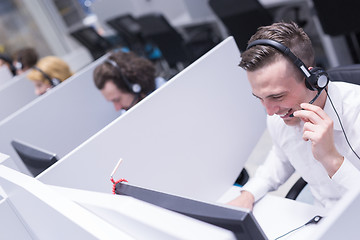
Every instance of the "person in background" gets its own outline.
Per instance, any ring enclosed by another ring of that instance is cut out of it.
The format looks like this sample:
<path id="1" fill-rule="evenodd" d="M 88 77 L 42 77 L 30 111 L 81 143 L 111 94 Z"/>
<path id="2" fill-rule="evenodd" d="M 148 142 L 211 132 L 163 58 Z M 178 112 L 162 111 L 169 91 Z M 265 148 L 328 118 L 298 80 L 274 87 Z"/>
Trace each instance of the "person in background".
<path id="1" fill-rule="evenodd" d="M 131 52 L 124 52 L 120 51 L 110 55 L 103 63 L 96 67 L 93 73 L 94 81 L 95 85 L 102 93 L 106 100 L 111 101 L 117 111 L 123 110 L 127 110 L 143 99 L 149 94 L 162 85 L 165 81 L 164 79 L 155 77 L 155 68 L 152 62 Z"/>
<path id="2" fill-rule="evenodd" d="M 262 198 L 268 191 L 274 191 L 288 179 L 295 171 L 307 182 L 314 199 L 314 204 L 327 208 L 332 207 L 346 192 L 358 189 L 360 180 L 360 127 L 360 86 L 344 82 L 330 82 L 327 73 L 322 69 L 316 68 L 314 53 L 310 39 L 306 33 L 294 23 L 279 22 L 268 26 L 260 27 L 250 40 L 247 49 L 242 54 L 239 66 L 246 70 L 252 90 L 252 94 L 259 99 L 268 114 L 267 121 L 267 128 L 273 140 L 273 146 L 263 165 L 259 166 L 254 176 L 244 185 L 239 196 L 232 200 L 228 204 L 252 209 L 255 202 Z"/>
<path id="3" fill-rule="evenodd" d="M 50 89 L 56 86 L 71 76 L 73 75 L 67 63 L 60 58 L 55 56 L 49 56 L 42 58 L 38 61 L 36 65 L 31 68 L 26 77 L 31 80 L 34 84 L 35 88 L 35 95 L 42 95 Z"/>
<path id="4" fill-rule="evenodd" d="M 38 55 L 35 49 L 34 49 L 30 47 L 26 47 L 28 48 L 23 48 L 17 51 L 13 56 L 13 64 L 16 70 L 16 75 L 22 74 L 24 72 L 28 70 L 36 64 L 38 60 Z"/>
<path id="5" fill-rule="evenodd" d="M 14 67 L 12 58 L 9 55 L 5 54 L 0 54 L 0 67 L 6 66 L 14 77 L 16 74 L 16 68 Z"/>

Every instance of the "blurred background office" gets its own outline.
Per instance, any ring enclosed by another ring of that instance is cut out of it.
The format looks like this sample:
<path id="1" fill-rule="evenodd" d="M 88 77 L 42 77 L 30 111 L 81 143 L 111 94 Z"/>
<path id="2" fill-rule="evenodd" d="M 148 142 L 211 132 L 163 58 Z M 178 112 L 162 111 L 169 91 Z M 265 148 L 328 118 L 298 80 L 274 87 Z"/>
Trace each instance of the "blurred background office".
<path id="1" fill-rule="evenodd" d="M 356 0 L 343 0 L 341 9 L 336 7 L 336 1 L 312 0 L 174 0 L 49 0 L 2 0 L 0 4 L 0 53 L 12 55 L 20 48 L 30 47 L 34 48 L 40 57 L 51 55 L 59 56 L 69 63 L 71 67 L 75 72 L 112 49 L 117 48 L 129 49 L 154 61 L 157 65 L 160 72 L 164 77 L 169 78 L 184 68 L 229 35 L 234 35 L 239 47 L 242 51 L 247 40 L 255 31 L 258 26 L 281 20 L 292 20 L 298 23 L 311 36 L 317 55 L 317 62 L 326 68 L 355 63 L 359 63 L 360 54 L 359 41 L 359 24 L 350 17 L 355 15 L 359 4 Z"/>

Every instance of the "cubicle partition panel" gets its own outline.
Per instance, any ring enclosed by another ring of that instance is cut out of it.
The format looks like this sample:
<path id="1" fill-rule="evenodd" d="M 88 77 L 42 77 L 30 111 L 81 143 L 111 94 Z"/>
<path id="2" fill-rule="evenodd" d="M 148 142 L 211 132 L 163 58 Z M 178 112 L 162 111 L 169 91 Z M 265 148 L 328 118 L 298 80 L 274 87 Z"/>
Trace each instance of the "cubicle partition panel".
<path id="1" fill-rule="evenodd" d="M 125 178 L 132 184 L 177 195 L 211 201 L 219 198 L 234 182 L 265 128 L 265 113 L 260 103 L 252 96 L 245 72 L 238 66 L 240 55 L 234 40 L 230 37 L 195 62 L 142 101 L 41 174 L 37 178 L 47 184 L 111 193 L 112 187 L 110 176 L 119 159 L 123 160 L 113 179 Z"/>
<path id="2" fill-rule="evenodd" d="M 54 191 L 49 187 L 32 178 L 4 166 L 0 165 L 0 183 L 3 191 L 0 194 L 5 194 L 4 198 L 0 202 L 0 212 L 2 217 L 0 221 L 1 239 L 64 239 L 112 239 L 117 237 L 121 239 L 132 240 L 133 238 L 121 230 L 116 228 L 109 223 L 70 200 Z"/>
<path id="3" fill-rule="evenodd" d="M 11 72 L 7 66 L 5 65 L 4 65 L 0 67 L 0 86 L 1 86 L 12 80 L 13 76 Z"/>
<path id="4" fill-rule="evenodd" d="M 119 116 L 120 114 L 114 110 L 112 104 L 106 101 L 99 90 L 95 86 L 93 82 L 93 69 L 108 56 L 104 56 L 83 69 L 58 86 L 39 97 L 6 118 L 0 122 L 0 152 L 9 155 L 23 173 L 29 173 L 10 144 L 13 139 L 20 140 L 49 151 L 56 153 L 60 158 L 68 153 L 80 144 Z"/>
<path id="5" fill-rule="evenodd" d="M 115 196 L 108 194 L 66 188 L 55 188 L 42 183 L 35 179 L 1 165 L 0 166 L 0 183 L 1 187 L 0 196 L 0 212 L 1 216 L 0 223 L 1 239 L 19 239 L 23 240 L 38 239 L 50 239 L 54 240 L 71 239 L 84 239 L 88 240 L 103 239 L 119 239 L 123 240 L 148 239 L 166 240 L 171 239 L 206 239 L 231 240 L 236 239 L 232 232 L 185 216 L 126 196 Z"/>
<path id="6" fill-rule="evenodd" d="M 34 91 L 34 87 L 32 83 L 27 79 L 25 74 L 14 77 L 11 81 L 8 81 L 0 86 L 0 121 L 4 119 L 10 115 L 36 98 Z"/>

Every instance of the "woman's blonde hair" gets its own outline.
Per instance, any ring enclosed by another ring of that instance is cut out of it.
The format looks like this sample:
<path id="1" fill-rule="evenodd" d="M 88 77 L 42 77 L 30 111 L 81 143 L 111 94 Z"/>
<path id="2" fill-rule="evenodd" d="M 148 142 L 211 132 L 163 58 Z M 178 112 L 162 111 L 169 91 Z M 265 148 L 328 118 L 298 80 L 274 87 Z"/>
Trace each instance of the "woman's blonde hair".
<path id="1" fill-rule="evenodd" d="M 49 78 L 52 79 L 57 79 L 61 82 L 72 76 L 73 73 L 71 72 L 70 68 L 67 63 L 60 58 L 55 56 L 48 56 L 40 59 L 37 63 L 34 68 L 31 69 L 27 75 L 27 76 L 30 80 L 35 81 L 49 82 Z"/>

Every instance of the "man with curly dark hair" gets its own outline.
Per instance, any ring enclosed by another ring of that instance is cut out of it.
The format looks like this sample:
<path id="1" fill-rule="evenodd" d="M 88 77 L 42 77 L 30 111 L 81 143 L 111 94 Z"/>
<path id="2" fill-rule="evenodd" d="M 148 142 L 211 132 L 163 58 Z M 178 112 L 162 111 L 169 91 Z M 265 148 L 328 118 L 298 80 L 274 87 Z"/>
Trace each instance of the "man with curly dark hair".
<path id="1" fill-rule="evenodd" d="M 116 110 L 127 110 L 129 109 L 144 98 L 158 87 L 157 85 L 158 80 L 162 80 L 155 77 L 155 67 L 152 62 L 131 52 L 123 52 L 119 51 L 110 55 L 103 63 L 96 67 L 93 74 L 95 84 L 107 100 L 113 103 Z"/>

